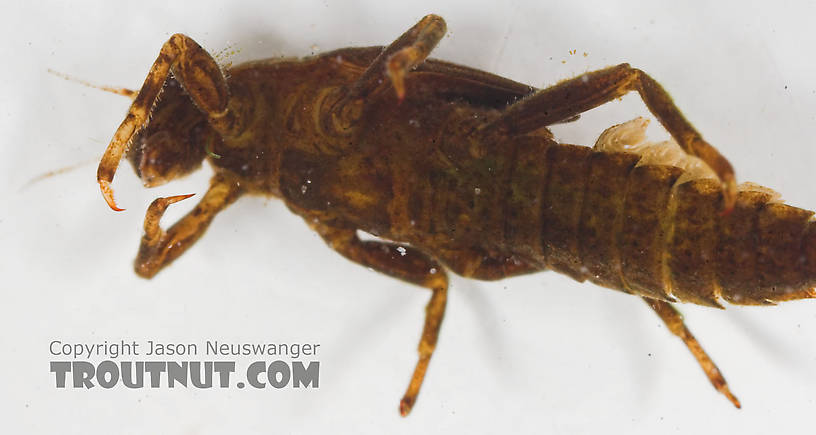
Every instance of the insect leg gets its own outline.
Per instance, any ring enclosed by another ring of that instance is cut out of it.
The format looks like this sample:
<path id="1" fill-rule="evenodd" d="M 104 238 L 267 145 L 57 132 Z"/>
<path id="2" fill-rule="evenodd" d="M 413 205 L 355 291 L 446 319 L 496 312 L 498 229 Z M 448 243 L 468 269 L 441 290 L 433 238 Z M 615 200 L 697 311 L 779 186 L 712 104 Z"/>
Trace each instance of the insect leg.
<path id="1" fill-rule="evenodd" d="M 210 188 L 196 207 L 166 231 L 160 227 L 159 222 L 167 207 L 171 204 L 188 198 L 193 195 L 183 195 L 157 199 L 148 207 L 144 223 L 144 232 L 137 257 L 134 263 L 136 273 L 146 278 L 150 278 L 181 255 L 201 237 L 216 214 L 236 200 L 241 193 L 239 185 L 236 181 L 217 174 L 211 182 Z"/>
<path id="2" fill-rule="evenodd" d="M 146 79 L 130 107 L 127 116 L 118 128 L 104 154 L 98 168 L 97 179 L 105 199 L 111 208 L 118 211 L 110 186 L 121 158 L 136 131 L 144 126 L 168 76 L 172 72 L 176 79 L 181 83 L 196 105 L 208 116 L 210 124 L 220 133 L 225 135 L 231 132 L 237 120 L 233 108 L 241 102 L 230 102 L 227 85 L 220 68 L 210 55 L 193 40 L 183 34 L 174 34 L 162 47 L 158 57 L 151 67 Z"/>
<path id="3" fill-rule="evenodd" d="M 330 227 L 319 224 L 313 226 L 329 245 L 340 254 L 354 262 L 386 274 L 432 290 L 432 294 L 425 311 L 426 315 L 422 333 L 418 348 L 419 358 L 408 387 L 400 403 L 399 411 L 403 417 L 409 414 L 416 400 L 430 360 L 435 349 L 446 306 L 448 281 L 446 272 L 438 262 L 415 248 L 377 241 L 361 241 L 357 236 L 355 230 L 351 229 Z"/>
<path id="4" fill-rule="evenodd" d="M 651 307 L 664 322 L 668 328 L 673 334 L 682 339 L 693 355 L 695 357 L 711 383 L 718 391 L 726 396 L 737 408 L 741 408 L 740 402 L 731 392 L 726 381 L 718 368 L 707 354 L 694 336 L 686 326 L 680 313 L 670 303 L 655 299 L 644 297 L 644 301 Z"/>
<path id="5" fill-rule="evenodd" d="M 724 211 L 732 210 L 736 200 L 736 182 L 732 166 L 716 149 L 707 142 L 703 138 L 685 118 L 661 85 L 647 74 L 626 64 L 616 66 L 584 74 L 557 84 L 541 91 L 509 107 L 501 117 L 477 130 L 476 135 L 485 135 L 498 131 L 505 131 L 511 134 L 522 134 L 563 121 L 622 96 L 631 91 L 637 91 L 650 111 L 661 123 L 686 153 L 700 158 L 713 169 L 721 181 L 724 191 Z"/>
<path id="6" fill-rule="evenodd" d="M 387 86 L 386 79 L 392 84 L 400 102 L 405 98 L 405 76 L 414 68 L 421 65 L 446 32 L 446 23 L 440 16 L 430 14 L 424 17 L 416 24 L 393 42 L 374 58 L 358 80 L 348 87 L 339 89 L 328 101 L 327 109 L 321 111 L 320 122 L 323 131 L 344 134 L 360 117 L 365 99 L 383 85 Z"/>
<path id="7" fill-rule="evenodd" d="M 404 79 L 406 74 L 424 61 L 446 32 L 446 23 L 440 16 L 430 14 L 424 17 L 415 25 L 388 46 L 380 55 L 376 57 L 363 74 L 352 87 L 347 98 L 355 99 L 364 98 L 380 86 L 385 74 L 390 79 L 400 100 L 404 98 L 405 94 Z"/>

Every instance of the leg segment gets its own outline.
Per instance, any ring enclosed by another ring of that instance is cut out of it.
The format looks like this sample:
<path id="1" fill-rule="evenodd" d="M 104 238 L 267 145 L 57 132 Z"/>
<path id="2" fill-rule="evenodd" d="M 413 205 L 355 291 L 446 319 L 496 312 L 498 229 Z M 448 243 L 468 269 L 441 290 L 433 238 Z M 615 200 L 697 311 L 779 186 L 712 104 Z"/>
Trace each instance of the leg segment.
<path id="1" fill-rule="evenodd" d="M 727 397 L 737 408 L 741 408 L 740 402 L 731 392 L 725 380 L 720 371 L 715 364 L 707 354 L 694 336 L 685 325 L 682 316 L 670 303 L 655 299 L 644 297 L 644 301 L 653 309 L 664 322 L 668 328 L 673 334 L 682 339 L 702 368 L 709 380 L 716 389 Z"/>
<path id="2" fill-rule="evenodd" d="M 342 255 L 354 262 L 386 274 L 432 290 L 431 298 L 426 307 L 426 317 L 418 349 L 419 358 L 408 387 L 400 403 L 399 411 L 403 417 L 409 414 L 416 400 L 430 360 L 435 349 L 446 306 L 448 281 L 446 273 L 440 264 L 417 249 L 376 241 L 361 241 L 357 236 L 355 230 L 334 228 L 320 224 L 312 225 L 329 245 Z"/>
<path id="3" fill-rule="evenodd" d="M 144 223 L 145 234 L 142 238 L 138 254 L 134 264 L 136 273 L 146 278 L 150 278 L 182 254 L 201 237 L 216 214 L 225 208 L 240 196 L 241 191 L 237 182 L 217 174 L 212 180 L 210 188 L 198 205 L 190 212 L 165 232 L 160 226 L 159 222 L 167 207 L 171 204 L 188 198 L 193 195 L 183 195 L 156 199 L 148 208 Z"/>
<path id="4" fill-rule="evenodd" d="M 361 77 L 352 87 L 348 95 L 348 99 L 357 99 L 364 98 L 381 85 L 384 74 L 390 79 L 400 100 L 404 98 L 405 94 L 404 79 L 406 74 L 424 61 L 446 32 L 446 23 L 441 17 L 434 15 L 427 15 L 390 45 L 378 56 L 374 60 Z"/>
<path id="5" fill-rule="evenodd" d="M 736 202 L 736 184 L 732 166 L 716 149 L 707 142 L 703 138 L 685 118 L 659 83 L 642 71 L 631 67 L 627 63 L 616 66 L 593 72 L 587 73 L 545 89 L 530 97 L 508 108 L 500 118 L 480 129 L 476 134 L 485 135 L 497 131 L 506 131 L 512 134 L 523 134 L 545 126 L 560 122 L 622 96 L 631 91 L 637 91 L 650 111 L 661 123 L 685 152 L 701 159 L 712 168 L 722 182 L 724 193 L 724 211 L 730 211 Z"/>
<path id="6" fill-rule="evenodd" d="M 334 131 L 342 134 L 359 119 L 365 99 L 384 83 L 387 76 L 394 88 L 400 102 L 405 98 L 405 76 L 414 68 L 423 62 L 446 32 L 446 24 L 441 17 L 434 15 L 427 15 L 379 54 L 371 63 L 359 79 L 349 87 L 341 89 L 331 98 L 328 108 L 322 112 L 320 122 L 324 131 Z"/>
<path id="7" fill-rule="evenodd" d="M 208 115 L 210 124 L 220 133 L 228 136 L 237 120 L 231 107 L 226 81 L 218 65 L 206 51 L 190 38 L 181 34 L 175 34 L 164 44 L 145 81 L 135 98 L 124 121 L 119 126 L 103 156 L 98 169 L 97 178 L 105 200 L 113 210 L 120 211 L 115 202 L 110 186 L 119 163 L 134 133 L 147 122 L 151 110 L 168 76 L 172 72 L 176 79 L 181 83 L 197 106 Z"/>

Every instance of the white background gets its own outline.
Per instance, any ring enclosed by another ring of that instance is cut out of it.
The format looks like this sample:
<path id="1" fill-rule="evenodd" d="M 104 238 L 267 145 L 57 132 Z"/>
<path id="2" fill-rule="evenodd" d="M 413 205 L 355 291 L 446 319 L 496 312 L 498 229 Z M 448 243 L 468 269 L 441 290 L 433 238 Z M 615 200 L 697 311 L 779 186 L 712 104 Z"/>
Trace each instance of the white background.
<path id="1" fill-rule="evenodd" d="M 433 55 L 542 87 L 588 70 L 628 61 L 661 81 L 696 127 L 732 161 L 739 177 L 776 188 L 792 205 L 816 209 L 813 169 L 816 158 L 816 31 L 811 24 L 816 11 L 813 2 L 535 1 L 499 2 L 268 1 L 256 2 L 54 2 L 0 7 L 0 204 L 0 274 L 3 278 L 0 308 L 0 420 L 9 433 L 406 433 L 737 433 L 811 433 L 816 403 L 816 305 L 805 300 L 772 308 L 730 307 L 725 311 L 683 305 L 688 324 L 715 360 L 745 407 L 738 411 L 710 385 L 687 350 L 639 299 L 547 272 L 491 284 L 454 278 L 439 345 L 414 413 L 402 420 L 396 409 L 412 370 L 427 292 L 354 265 L 330 250 L 278 201 L 245 197 L 219 216 L 203 239 L 167 270 L 148 282 L 131 272 L 145 208 L 157 196 L 205 191 L 209 169 L 157 189 L 144 189 L 124 161 L 114 184 L 123 213 L 112 213 L 103 202 L 95 182 L 96 162 L 128 107 L 128 99 L 68 82 L 47 73 L 48 67 L 100 84 L 138 88 L 163 42 L 174 32 L 185 32 L 213 53 L 230 46 L 240 51 L 231 62 L 275 56 L 301 56 L 342 47 L 386 44 L 431 11 L 446 18 L 450 30 Z M 90 343 L 123 339 L 201 342 L 209 338 L 245 342 L 320 342 L 321 381 L 320 390 L 56 389 L 48 369 L 50 340 Z M 605 127 L 647 113 L 638 98 L 632 94 L 556 131 L 560 140 L 590 145 Z M 25 187 L 36 175 L 76 163 L 77 169 Z M 194 200 L 173 207 L 164 223 L 173 222 L 193 205 Z M 656 127 L 649 133 L 658 138 L 666 134 Z"/>

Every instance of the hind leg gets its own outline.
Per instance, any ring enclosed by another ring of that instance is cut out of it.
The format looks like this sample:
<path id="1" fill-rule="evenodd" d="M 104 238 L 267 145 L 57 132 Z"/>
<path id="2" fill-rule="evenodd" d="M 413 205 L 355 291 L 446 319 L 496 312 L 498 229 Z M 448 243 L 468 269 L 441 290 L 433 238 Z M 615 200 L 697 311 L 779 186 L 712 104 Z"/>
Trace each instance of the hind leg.
<path id="1" fill-rule="evenodd" d="M 412 247 L 377 241 L 363 241 L 358 238 L 354 229 L 331 226 L 318 222 L 310 222 L 311 226 L 320 234 L 329 246 L 345 257 L 354 262 L 402 280 L 430 289 L 432 293 L 425 310 L 425 321 L 418 349 L 419 358 L 407 389 L 400 403 L 399 409 L 402 416 L 409 414 L 417 398 L 431 358 L 435 349 L 446 306 L 448 282 L 447 275 L 442 265 L 424 253 Z"/>
<path id="2" fill-rule="evenodd" d="M 643 297 L 644 301 L 653 309 L 666 325 L 670 332 L 682 339 L 692 354 L 697 360 L 703 370 L 711 383 L 718 391 L 726 396 L 737 408 L 741 407 L 739 400 L 732 394 L 724 378 L 719 369 L 703 349 L 697 340 L 684 323 L 682 316 L 670 303 L 651 298 Z"/>
<path id="3" fill-rule="evenodd" d="M 637 91 L 648 108 L 686 153 L 700 158 L 716 173 L 723 185 L 725 211 L 730 211 L 736 202 L 736 183 L 733 169 L 729 162 L 695 130 L 685 118 L 661 85 L 647 74 L 626 64 L 587 73 L 545 89 L 509 107 L 501 117 L 476 131 L 476 136 L 485 136 L 503 131 L 510 134 L 522 134 L 563 121 L 620 97 L 631 91 Z"/>

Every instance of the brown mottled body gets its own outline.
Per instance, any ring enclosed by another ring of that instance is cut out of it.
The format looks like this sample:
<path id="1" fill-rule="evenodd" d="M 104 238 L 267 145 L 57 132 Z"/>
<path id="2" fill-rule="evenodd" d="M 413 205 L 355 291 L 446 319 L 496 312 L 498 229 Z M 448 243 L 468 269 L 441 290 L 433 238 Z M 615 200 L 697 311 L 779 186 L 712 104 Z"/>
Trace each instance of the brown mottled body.
<path id="1" fill-rule="evenodd" d="M 713 385 L 739 407 L 720 373 L 669 302 L 682 301 L 719 307 L 719 297 L 733 303 L 760 304 L 811 297 L 816 273 L 816 228 L 810 219 L 813 213 L 774 202 L 769 190 L 737 188 L 730 164 L 692 128 L 656 81 L 625 64 L 592 73 L 540 90 L 469 68 L 425 58 L 446 32 L 443 19 L 429 15 L 387 47 L 349 48 L 306 59 L 257 61 L 231 68 L 224 77 L 208 53 L 185 35 L 175 35 L 166 43 L 99 166 L 98 179 L 106 200 L 116 210 L 110 185 L 120 158 L 126 153 L 146 185 L 156 185 L 194 170 L 205 157 L 215 169 L 212 185 L 197 207 L 165 232 L 157 224 L 166 207 L 190 195 L 157 199 L 149 208 L 135 270 L 150 278 L 191 246 L 201 236 L 216 214 L 245 193 L 280 197 L 336 250 L 350 260 L 431 290 L 416 369 L 399 409 L 404 416 L 413 407 L 438 337 L 447 298 L 447 269 L 466 277 L 489 280 L 550 269 L 643 297 L 697 358 Z M 619 125 L 606 131 L 594 148 L 556 143 L 547 125 L 574 120 L 580 113 L 635 90 L 677 142 L 636 149 L 619 146 L 639 130 Z M 378 236 L 385 241 L 361 241 L 357 230 Z"/>

